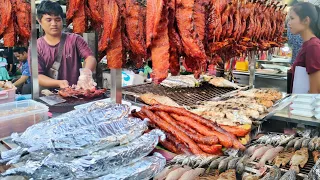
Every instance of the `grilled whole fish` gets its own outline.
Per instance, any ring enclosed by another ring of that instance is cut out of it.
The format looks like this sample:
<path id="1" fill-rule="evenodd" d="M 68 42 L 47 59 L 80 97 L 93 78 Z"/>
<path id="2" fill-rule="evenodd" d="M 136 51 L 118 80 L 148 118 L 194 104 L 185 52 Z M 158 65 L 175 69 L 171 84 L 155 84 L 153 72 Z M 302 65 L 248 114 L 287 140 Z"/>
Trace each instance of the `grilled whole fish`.
<path id="1" fill-rule="evenodd" d="M 236 167 L 236 173 L 241 175 L 242 174 L 243 174 L 245 169 L 245 165 L 247 164 L 249 157 L 248 155 L 245 155 L 237 162 Z"/>
<path id="2" fill-rule="evenodd" d="M 257 145 L 253 145 L 248 148 L 245 152 L 245 154 L 251 156 L 254 152 L 255 150 L 263 146 L 264 146 L 266 145 L 258 144 Z"/>
<path id="3" fill-rule="evenodd" d="M 314 137 L 314 139 L 313 137 L 309 143 L 308 142 L 308 147 L 309 151 L 313 151 L 315 148 L 315 142 L 316 142 L 318 137 Z"/>
<path id="4" fill-rule="evenodd" d="M 279 146 L 278 147 L 272 148 L 265 152 L 263 156 L 261 158 L 258 164 L 257 165 L 258 167 L 262 167 L 266 165 L 265 164 L 268 160 L 268 162 L 272 162 L 272 161 L 277 155 L 277 154 L 283 150 L 283 147 Z"/>
<path id="5" fill-rule="evenodd" d="M 277 166 L 273 166 L 270 170 L 270 172 L 265 175 L 262 179 L 263 180 L 279 180 L 281 177 L 281 171 Z"/>
<path id="6" fill-rule="evenodd" d="M 291 169 L 292 170 L 287 171 L 280 179 L 281 180 L 296 180 L 296 172 L 295 171 Z"/>
<path id="7" fill-rule="evenodd" d="M 309 155 L 308 154 L 308 150 L 307 148 L 303 148 L 299 150 L 295 152 L 295 153 L 291 159 L 290 164 L 291 165 L 290 169 L 292 169 L 296 171 L 298 174 L 299 172 L 299 167 L 303 168 L 304 167 L 308 160 Z"/>
<path id="8" fill-rule="evenodd" d="M 279 145 L 285 145 L 290 141 L 293 139 L 294 139 L 295 136 L 293 135 L 289 135 L 291 136 L 288 136 L 280 141 L 278 144 Z"/>
<path id="9" fill-rule="evenodd" d="M 210 156 L 208 157 L 201 162 L 198 167 L 201 168 L 199 167 L 203 167 L 210 164 L 213 160 L 215 160 L 219 158 L 219 156 Z"/>
<path id="10" fill-rule="evenodd" d="M 303 139 L 301 147 L 308 148 L 309 142 L 313 139 L 310 138 L 308 138 L 304 140 Z"/>
<path id="11" fill-rule="evenodd" d="M 302 142 L 306 139 L 304 138 L 300 138 L 300 139 L 296 141 L 294 145 L 294 149 L 297 150 L 301 148 Z"/>
<path id="12" fill-rule="evenodd" d="M 228 162 L 227 170 L 228 169 L 236 169 L 236 166 L 237 162 L 241 159 L 237 157 L 232 159 Z"/>
<path id="13" fill-rule="evenodd" d="M 231 170 L 227 170 L 226 172 L 220 174 L 217 180 L 236 180 L 236 174 L 234 169 L 229 169 Z"/>
<path id="14" fill-rule="evenodd" d="M 252 156 L 251 155 L 250 161 L 252 161 L 256 159 L 260 159 L 266 151 L 272 148 L 273 148 L 273 146 L 267 145 L 268 146 L 264 146 L 256 150 L 255 151 Z"/>
<path id="15" fill-rule="evenodd" d="M 212 161 L 208 168 L 206 172 L 210 172 L 210 170 L 215 169 L 217 169 L 219 166 L 220 162 L 226 158 L 228 157 L 225 156 L 221 156 L 223 157 L 219 157 L 218 159 Z"/>
<path id="16" fill-rule="evenodd" d="M 297 137 L 289 141 L 286 147 L 286 149 L 294 146 L 295 142 L 301 138 Z"/>
<path id="17" fill-rule="evenodd" d="M 278 167 L 285 166 L 288 162 L 289 164 L 289 162 L 294 154 L 294 151 L 286 151 L 288 152 L 283 152 L 278 155 L 274 160 L 274 165 Z"/>
<path id="18" fill-rule="evenodd" d="M 220 173 L 221 173 L 227 170 L 227 167 L 230 160 L 234 158 L 235 157 L 232 157 L 230 156 L 222 160 L 219 164 L 218 169 Z"/>

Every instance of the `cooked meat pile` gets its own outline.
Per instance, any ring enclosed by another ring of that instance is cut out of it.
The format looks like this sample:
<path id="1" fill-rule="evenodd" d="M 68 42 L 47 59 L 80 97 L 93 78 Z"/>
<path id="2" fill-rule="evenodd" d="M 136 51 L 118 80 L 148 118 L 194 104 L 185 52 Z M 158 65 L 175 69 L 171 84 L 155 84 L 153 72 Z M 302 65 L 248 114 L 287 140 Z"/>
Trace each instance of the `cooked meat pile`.
<path id="1" fill-rule="evenodd" d="M 206 70 L 208 65 L 223 61 L 227 61 L 231 58 L 240 56 L 252 50 L 267 50 L 273 47 L 280 47 L 287 40 L 282 36 L 285 29 L 285 19 L 286 15 L 283 11 L 285 7 L 274 1 L 240 0 L 145 0 L 70 0 L 67 15 L 68 22 L 73 22 L 74 32 L 81 33 L 91 28 L 99 32 L 99 52 L 101 56 L 107 55 L 109 68 L 122 68 L 127 62 L 127 55 L 137 68 L 141 67 L 144 61 L 151 58 L 153 66 L 153 72 L 152 76 L 155 83 L 159 83 L 167 77 L 169 69 L 174 76 L 180 73 L 179 58 L 184 57 L 186 69 L 191 69 L 196 77 Z"/>

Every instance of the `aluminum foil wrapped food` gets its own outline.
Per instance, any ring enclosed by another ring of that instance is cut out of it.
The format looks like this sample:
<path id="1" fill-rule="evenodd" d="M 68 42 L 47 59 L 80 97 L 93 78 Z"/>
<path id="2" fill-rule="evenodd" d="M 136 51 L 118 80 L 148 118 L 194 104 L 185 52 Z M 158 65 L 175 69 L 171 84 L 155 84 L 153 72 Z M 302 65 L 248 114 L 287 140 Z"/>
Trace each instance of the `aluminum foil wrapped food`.
<path id="1" fill-rule="evenodd" d="M 166 160 L 162 155 L 158 153 L 154 153 L 153 156 L 144 157 L 139 161 L 128 165 L 118 170 L 114 173 L 103 176 L 97 179 L 100 180 L 148 180 L 155 176 L 156 175 L 161 172 L 166 164 Z"/>
<path id="2" fill-rule="evenodd" d="M 128 114 L 128 106 L 124 105 L 114 105 L 116 104 L 105 107 L 101 106 L 93 108 L 94 104 L 90 109 L 91 114 L 86 114 L 81 117 L 76 117 L 75 112 L 81 113 L 78 110 L 68 113 L 68 115 L 49 120 L 51 122 L 37 124 L 31 127 L 24 133 L 20 137 L 15 135 L 15 140 L 20 142 L 21 147 L 20 147 L 1 153 L 0 159 L 0 163 L 11 161 L 10 163 L 17 163 L 22 155 L 27 155 L 31 153 L 37 153 L 46 151 L 51 152 L 65 152 L 73 150 L 71 153 L 78 156 L 82 154 L 88 154 L 88 151 L 93 152 L 103 148 L 109 148 L 120 144 L 127 143 L 135 138 L 139 137 L 147 128 L 147 122 L 139 119 L 123 117 Z M 107 112 L 108 116 L 104 116 Z M 89 149 L 84 147 L 89 146 Z M 84 109 L 81 111 L 88 111 Z M 49 125 L 46 128 L 45 125 Z M 52 136 L 48 136 L 49 133 Z"/>
<path id="3" fill-rule="evenodd" d="M 39 146 L 40 143 L 48 147 L 54 148 L 55 141 L 54 140 L 59 138 L 59 139 L 66 135 L 70 134 L 70 132 L 76 131 L 80 129 L 85 126 L 91 125 L 95 125 L 104 122 L 120 119 L 128 115 L 130 110 L 129 106 L 121 104 L 103 104 L 103 105 L 95 103 L 87 109 L 81 109 L 75 110 L 52 119 L 37 124 L 30 127 L 20 136 L 16 133 L 11 136 L 14 142 L 21 146 L 26 147 Z M 73 148 L 77 149 L 79 145 L 77 144 L 69 144 L 69 148 Z"/>
<path id="4" fill-rule="evenodd" d="M 98 151 L 83 157 L 72 157 L 60 154 L 50 154 L 40 162 L 30 161 L 26 162 L 25 166 L 7 170 L 2 176 L 21 175 L 36 179 L 63 179 L 74 178 L 78 179 L 95 178 L 108 174 L 114 173 L 128 164 L 140 161 L 144 157 L 148 155 L 155 147 L 158 144 L 159 138 L 163 140 L 165 136 L 162 131 L 155 129 L 124 145 L 106 149 L 101 149 Z"/>

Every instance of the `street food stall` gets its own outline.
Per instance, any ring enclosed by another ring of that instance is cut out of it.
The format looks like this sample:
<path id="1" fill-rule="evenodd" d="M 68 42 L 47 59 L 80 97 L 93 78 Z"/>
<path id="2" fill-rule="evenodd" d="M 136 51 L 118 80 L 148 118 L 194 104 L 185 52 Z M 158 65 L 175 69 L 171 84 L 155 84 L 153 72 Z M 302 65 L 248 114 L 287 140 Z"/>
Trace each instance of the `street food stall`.
<path id="1" fill-rule="evenodd" d="M 73 32 L 83 35 L 97 52 L 97 59 L 103 59 L 108 71 L 108 82 L 106 87 L 95 87 L 91 90 L 78 88 L 76 84 L 67 88 L 39 90 L 38 79 L 36 5 L 34 1 L 29 2 L 21 0 L 25 5 L 29 5 L 31 14 L 30 25 L 30 47 L 33 90 L 32 99 L 8 102 L 0 104 L 0 178 L 9 178 L 13 176 L 28 179 L 191 179 L 215 179 L 219 180 L 254 179 L 319 179 L 320 153 L 318 95 L 298 96 L 285 93 L 282 88 L 258 88 L 256 83 L 264 80 L 259 79 L 257 63 L 262 51 L 273 51 L 282 47 L 286 41 L 284 35 L 285 5 L 274 1 L 231 1 L 227 3 L 220 1 L 201 2 L 197 1 L 141 1 L 91 0 L 69 1 L 66 11 L 78 12 L 66 18 Z M 232 65 L 234 60 L 239 57 L 248 60 L 247 74 L 248 78 L 245 83 L 237 81 L 237 74 Z M 1 92 L 8 97 L 15 87 L 9 82 L 0 82 Z M 95 73 L 103 78 L 102 71 Z M 95 35 L 82 34 L 88 32 Z M 134 77 L 137 73 L 142 77 Z M 5 38 L 4 44 L 9 45 Z M 8 4 L 13 1 L 5 0 Z"/>

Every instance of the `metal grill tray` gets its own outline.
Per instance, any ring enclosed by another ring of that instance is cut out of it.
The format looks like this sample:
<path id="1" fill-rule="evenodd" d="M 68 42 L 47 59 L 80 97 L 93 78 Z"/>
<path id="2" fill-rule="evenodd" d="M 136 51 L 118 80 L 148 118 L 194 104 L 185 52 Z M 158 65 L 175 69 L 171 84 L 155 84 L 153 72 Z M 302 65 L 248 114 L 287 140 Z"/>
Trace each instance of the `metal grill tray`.
<path id="1" fill-rule="evenodd" d="M 190 88 L 170 88 L 159 85 L 156 85 L 152 83 L 143 84 L 139 85 L 123 87 L 123 94 L 124 94 L 123 98 L 134 102 L 143 104 L 143 102 L 138 99 L 138 95 L 146 93 L 151 93 L 159 95 L 166 96 L 170 98 L 180 105 L 190 106 L 202 101 L 207 101 L 212 99 L 232 92 L 237 90 L 233 88 L 222 88 L 216 87 L 207 83 L 203 83 L 200 87 Z"/>

